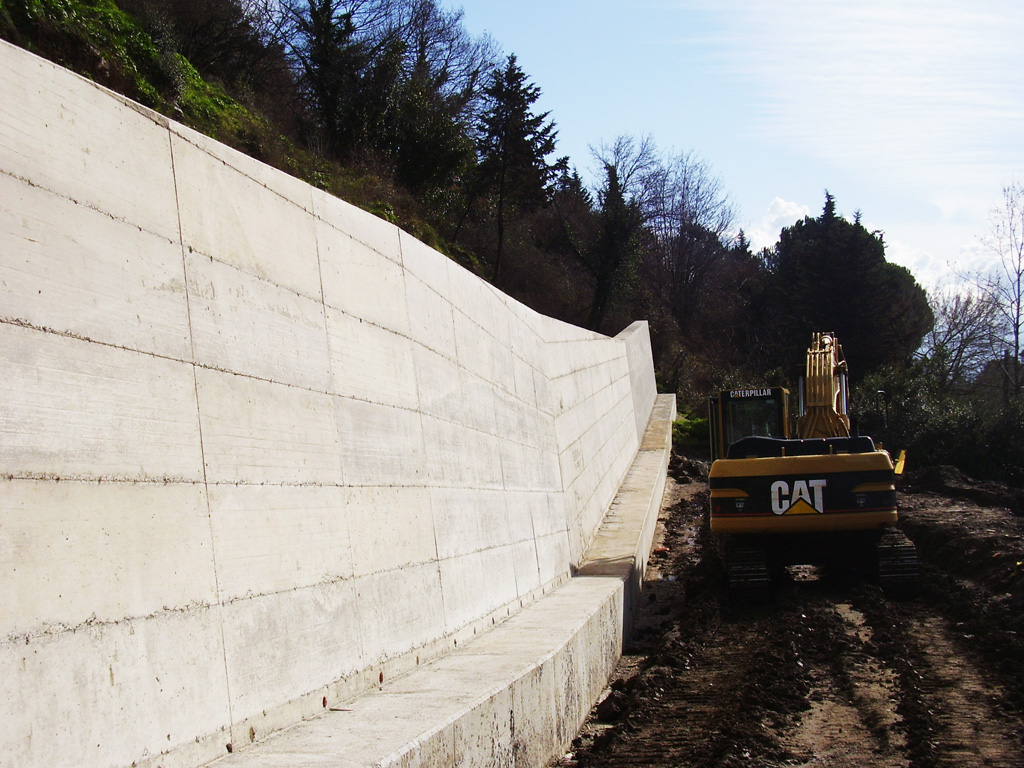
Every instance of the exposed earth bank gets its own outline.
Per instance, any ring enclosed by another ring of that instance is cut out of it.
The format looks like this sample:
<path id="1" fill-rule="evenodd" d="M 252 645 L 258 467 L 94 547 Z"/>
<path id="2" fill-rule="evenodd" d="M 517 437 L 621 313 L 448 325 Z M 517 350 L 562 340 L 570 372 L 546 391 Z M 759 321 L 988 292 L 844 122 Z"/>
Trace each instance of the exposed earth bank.
<path id="1" fill-rule="evenodd" d="M 769 601 L 751 605 L 729 598 L 723 581 L 720 556 L 706 523 L 707 491 L 700 463 L 675 458 L 635 632 L 610 686 L 567 755 L 552 766 L 895 766 L 918 767 L 1024 766 L 1024 522 L 1020 490 L 972 482 L 950 469 L 931 469 L 902 480 L 900 490 L 901 528 L 917 545 L 922 564 L 919 589 L 915 594 L 887 595 L 872 583 L 806 568 L 790 568 Z"/>

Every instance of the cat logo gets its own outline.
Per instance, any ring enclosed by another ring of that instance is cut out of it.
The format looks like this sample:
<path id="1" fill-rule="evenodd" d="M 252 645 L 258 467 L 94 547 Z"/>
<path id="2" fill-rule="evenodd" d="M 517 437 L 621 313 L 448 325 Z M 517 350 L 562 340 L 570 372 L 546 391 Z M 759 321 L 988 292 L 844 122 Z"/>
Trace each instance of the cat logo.
<path id="1" fill-rule="evenodd" d="M 772 512 L 776 515 L 793 514 L 816 514 L 824 512 L 824 489 L 828 483 L 825 479 L 795 480 L 791 490 L 789 482 L 782 480 L 775 481 L 771 486 L 770 491 Z"/>

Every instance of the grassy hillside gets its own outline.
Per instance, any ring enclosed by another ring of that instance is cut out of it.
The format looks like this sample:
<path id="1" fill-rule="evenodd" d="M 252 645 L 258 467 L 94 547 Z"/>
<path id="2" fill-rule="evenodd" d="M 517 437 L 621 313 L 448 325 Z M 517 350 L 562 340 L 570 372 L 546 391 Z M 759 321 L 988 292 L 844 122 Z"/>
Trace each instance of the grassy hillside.
<path id="1" fill-rule="evenodd" d="M 441 250 L 451 251 L 423 219 L 418 202 L 387 180 L 369 173 L 352 170 L 306 151 L 261 114 L 232 97 L 222 84 L 204 79 L 192 64 L 167 41 L 160 41 L 135 18 L 112 0 L 0 0 L 0 37 L 44 57 L 232 147 L 397 224 Z M 460 261 L 471 261 L 464 254 Z"/>

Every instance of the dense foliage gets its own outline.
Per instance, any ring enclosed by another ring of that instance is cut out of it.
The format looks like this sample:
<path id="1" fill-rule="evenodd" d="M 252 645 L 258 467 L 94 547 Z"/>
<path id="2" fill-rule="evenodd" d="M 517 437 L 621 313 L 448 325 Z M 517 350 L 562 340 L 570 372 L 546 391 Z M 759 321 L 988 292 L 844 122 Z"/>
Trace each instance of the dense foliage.
<path id="1" fill-rule="evenodd" d="M 0 35 L 398 224 L 538 311 L 611 335 L 638 318 L 649 320 L 660 388 L 679 393 L 681 409 L 699 416 L 708 391 L 725 386 L 783 385 L 793 387 L 812 331 L 834 331 L 843 342 L 857 386 L 854 398 L 866 426 L 925 461 L 955 463 L 976 474 L 1024 480 L 1020 350 L 1024 189 L 1010 187 L 989 243 L 1003 271 L 965 277 L 970 288 L 927 295 L 906 269 L 886 262 L 883 236 L 841 216 L 827 192 L 822 213 L 784 229 L 776 246 L 755 254 L 736 221 L 730 198 L 705 162 L 692 153 L 662 153 L 651 138 L 620 137 L 594 151 L 596 184 L 589 188 L 568 158 L 556 158 L 557 128 L 550 115 L 533 109 L 541 92 L 512 55 L 502 55 L 493 40 L 468 34 L 459 11 L 448 11 L 436 0 L 0 0 Z"/>
<path id="2" fill-rule="evenodd" d="M 834 199 L 828 194 L 821 217 L 814 219 L 808 217 L 784 230 L 768 261 L 773 277 L 770 291 L 780 330 L 787 339 L 809 339 L 815 330 L 832 330 L 843 343 L 852 374 L 855 378 L 880 365 L 904 363 L 909 360 L 933 325 L 932 313 L 925 293 L 906 269 L 886 262 L 882 237 L 865 229 L 857 220 L 851 223 L 836 214 Z M 788 354 L 796 365 L 801 364 L 804 350 L 798 346 Z"/>

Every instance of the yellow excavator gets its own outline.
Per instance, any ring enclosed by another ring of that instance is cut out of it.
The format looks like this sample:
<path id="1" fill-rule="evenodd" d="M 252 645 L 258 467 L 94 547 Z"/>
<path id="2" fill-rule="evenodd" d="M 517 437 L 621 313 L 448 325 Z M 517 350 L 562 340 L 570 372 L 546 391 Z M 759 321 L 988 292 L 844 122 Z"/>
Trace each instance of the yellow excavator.
<path id="1" fill-rule="evenodd" d="M 709 476 L 711 530 L 723 541 L 730 589 L 759 595 L 770 587 L 770 575 L 786 565 L 807 564 L 823 566 L 844 565 L 871 572 L 884 587 L 912 586 L 918 574 L 915 546 L 895 527 L 898 518 L 895 478 L 903 470 L 903 455 L 894 463 L 889 453 L 869 437 L 852 434 L 847 408 L 847 365 L 840 345 L 832 333 L 815 333 L 807 351 L 805 375 L 801 380 L 795 438 L 790 435 L 789 392 L 782 388 L 724 390 L 709 399 L 712 464 Z"/>

